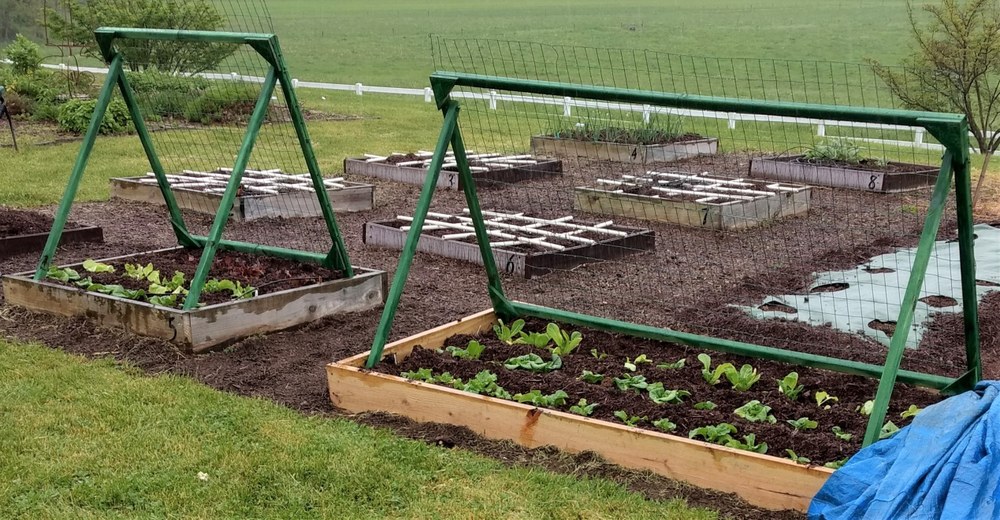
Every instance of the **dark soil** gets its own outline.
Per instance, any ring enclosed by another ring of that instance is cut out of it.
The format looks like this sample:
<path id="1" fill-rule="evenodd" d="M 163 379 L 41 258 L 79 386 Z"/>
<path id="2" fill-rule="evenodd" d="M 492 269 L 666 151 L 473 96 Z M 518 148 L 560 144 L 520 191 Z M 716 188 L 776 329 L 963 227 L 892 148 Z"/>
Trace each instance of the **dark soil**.
<path id="1" fill-rule="evenodd" d="M 937 168 L 933 166 L 893 162 L 881 163 L 875 160 L 865 159 L 857 163 L 827 159 L 808 159 L 802 156 L 794 156 L 792 157 L 777 157 L 772 160 L 787 162 L 800 163 L 813 165 L 840 168 L 870 172 L 895 173 L 911 173 L 930 172 L 936 176 Z"/>
<path id="2" fill-rule="evenodd" d="M 244 287 L 249 286 L 255 287 L 260 295 L 311 285 L 342 278 L 344 274 L 317 265 L 230 251 L 218 251 L 209 274 L 209 278 L 226 279 L 240 282 Z M 144 265 L 150 263 L 167 279 L 175 272 L 183 272 L 187 281 L 192 279 L 200 259 L 200 250 L 180 250 L 155 252 L 110 262 L 117 270 L 112 273 L 80 273 L 92 278 L 95 283 L 107 285 L 118 284 L 127 289 L 148 289 L 149 282 L 128 277 L 124 268 L 125 263 Z M 232 301 L 232 295 L 228 292 L 202 292 L 201 303 L 209 305 Z M 76 287 L 71 281 L 66 286 Z"/>
<path id="3" fill-rule="evenodd" d="M 17 210 L 0 207 L 0 237 L 8 237 L 49 232 L 52 226 L 53 221 L 52 217 L 42 214 L 30 211 Z M 66 222 L 66 229 L 70 229 L 80 227 L 72 222 Z"/>

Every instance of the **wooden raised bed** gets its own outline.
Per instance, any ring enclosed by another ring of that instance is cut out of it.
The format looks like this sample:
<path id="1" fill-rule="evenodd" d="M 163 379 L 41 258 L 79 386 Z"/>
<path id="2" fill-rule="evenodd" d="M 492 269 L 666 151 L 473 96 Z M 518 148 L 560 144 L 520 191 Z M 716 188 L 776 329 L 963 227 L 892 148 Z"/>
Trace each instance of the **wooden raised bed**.
<path id="1" fill-rule="evenodd" d="M 718 138 L 707 138 L 666 144 L 648 145 L 583 141 L 545 136 L 532 136 L 531 141 L 532 155 L 570 158 L 583 157 L 594 160 L 606 160 L 615 162 L 644 164 L 658 162 L 670 162 L 702 155 L 715 155 L 718 149 Z"/>
<path id="2" fill-rule="evenodd" d="M 248 170 L 244 177 L 244 188 L 234 203 L 231 218 L 238 220 L 250 220 L 268 217 L 294 218 L 299 217 L 322 217 L 322 212 L 308 175 L 292 175 Z M 215 172 L 185 172 L 179 175 L 167 175 L 179 208 L 215 215 L 222 200 L 222 194 L 229 171 L 221 169 Z M 374 201 L 374 185 L 357 183 L 336 179 L 324 179 L 327 186 L 327 194 L 334 212 L 347 212 L 366 211 L 372 209 Z M 157 204 L 164 204 L 159 188 L 151 173 L 143 177 L 111 178 L 111 196 L 124 199 Z M 200 186 L 192 186 L 196 179 L 205 182 Z M 272 192 L 258 191 L 254 187 Z"/>
<path id="3" fill-rule="evenodd" d="M 37 311 L 66 316 L 85 316 L 102 326 L 121 327 L 140 335 L 156 337 L 178 344 L 186 351 L 201 352 L 251 335 L 284 329 L 335 314 L 373 309 L 384 302 L 388 279 L 383 271 L 355 268 L 355 277 L 347 279 L 336 280 L 188 310 L 169 308 L 84 290 L 44 280 L 34 281 L 32 271 L 3 276 L 3 289 L 7 303 Z M 131 258 L 145 253 L 100 260 L 106 263 L 127 261 Z M 68 267 L 80 268 L 80 263 Z"/>
<path id="4" fill-rule="evenodd" d="M 716 445 L 505 400 L 468 393 L 442 386 L 409 380 L 362 369 L 369 353 L 363 353 L 327 366 L 330 395 L 334 405 L 350 412 L 381 411 L 399 414 L 421 422 L 438 422 L 466 427 L 485 437 L 511 440 L 530 448 L 549 445 L 572 452 L 594 451 L 613 463 L 632 468 L 644 469 L 700 487 L 736 494 L 754 505 L 777 510 L 785 509 L 806 510 L 812 497 L 832 473 L 830 469 L 797 464 L 789 460 Z M 382 360 L 403 360 L 415 348 L 439 349 L 446 339 L 457 334 L 473 335 L 490 329 L 497 320 L 491 309 L 386 345 Z"/>
<path id="5" fill-rule="evenodd" d="M 741 229 L 754 227 L 773 219 L 804 213 L 810 209 L 811 189 L 807 186 L 737 179 L 726 179 L 682 173 L 647 172 L 643 177 L 624 176 L 619 180 L 599 180 L 600 186 L 576 188 L 574 208 L 581 211 L 714 229 Z"/>
<path id="6" fill-rule="evenodd" d="M 752 158 L 750 169 L 750 177 L 815 185 L 888 193 L 905 192 L 933 186 L 940 171 L 935 167 L 905 163 L 889 162 L 885 171 L 880 171 L 816 164 L 804 160 L 802 155 L 786 157 Z"/>
<path id="7" fill-rule="evenodd" d="M 38 253 L 43 249 L 48 237 L 48 232 L 0 237 L 0 259 L 26 253 Z M 94 226 L 72 227 L 67 226 L 61 235 L 59 245 L 64 246 L 69 244 L 90 242 L 99 243 L 104 241 L 103 231 L 102 227 Z"/>
<path id="8" fill-rule="evenodd" d="M 413 160 L 397 164 L 386 161 L 389 157 L 370 155 L 364 157 L 344 158 L 344 170 L 346 174 L 356 174 L 379 178 L 408 184 L 423 185 L 425 181 L 429 162 L 433 154 L 429 152 L 420 152 L 413 154 Z M 503 166 L 472 167 L 473 176 L 476 181 L 488 183 L 492 182 L 508 184 L 531 179 L 551 177 L 562 173 L 562 162 L 558 160 L 536 160 L 522 156 L 513 156 L 523 158 L 524 164 Z M 439 189 L 462 189 L 457 169 L 447 163 L 440 173 L 436 186 Z M 500 157 L 500 154 L 474 154 L 470 153 L 469 158 L 471 162 L 479 155 Z M 449 152 L 447 157 L 452 158 L 453 154 Z"/>
<path id="9" fill-rule="evenodd" d="M 522 236 L 521 243 L 501 237 L 499 243 L 492 248 L 497 267 L 509 274 L 530 278 L 557 270 L 564 270 L 581 264 L 620 258 L 631 253 L 655 248 L 655 233 L 647 229 L 613 226 L 611 222 L 603 222 L 595 225 L 611 231 L 604 236 L 595 236 L 591 244 L 567 242 L 562 249 L 542 246 L 532 246 L 528 241 L 545 241 L 547 237 L 529 233 L 520 233 L 515 229 L 491 229 L 508 234 L 512 237 Z M 440 214 L 434 214 L 426 223 L 417 248 L 420 251 L 475 263 L 482 265 L 483 261 L 474 235 L 463 240 L 449 239 L 428 233 L 433 230 L 440 229 L 450 233 L 467 234 L 472 224 L 456 224 L 452 227 L 445 227 L 438 224 L 442 218 L 457 220 L 462 217 Z M 364 239 L 365 244 L 402 250 L 408 232 L 400 228 L 406 221 L 391 220 L 365 222 Z M 518 216 L 486 211 L 487 223 L 501 221 L 505 223 L 518 222 Z M 560 224 L 592 225 L 569 220 L 573 217 L 552 220 L 549 228 L 560 231 L 573 230 Z M 522 221 L 528 226 L 532 222 Z"/>

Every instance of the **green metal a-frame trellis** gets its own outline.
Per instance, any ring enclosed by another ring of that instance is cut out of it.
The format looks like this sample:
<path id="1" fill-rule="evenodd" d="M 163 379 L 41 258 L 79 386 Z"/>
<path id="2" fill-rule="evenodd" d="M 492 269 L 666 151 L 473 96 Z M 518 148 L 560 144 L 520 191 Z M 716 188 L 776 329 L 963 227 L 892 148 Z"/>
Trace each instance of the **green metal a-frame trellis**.
<path id="1" fill-rule="evenodd" d="M 128 28 L 99 28 L 94 32 L 102 55 L 109 66 L 107 77 L 98 97 L 95 109 L 34 276 L 35 281 L 44 278 L 51 263 L 107 108 L 116 89 L 122 94 L 167 208 L 171 225 L 180 245 L 191 248 L 202 248 L 202 254 L 183 306 L 186 311 L 196 307 L 217 250 L 224 249 L 260 254 L 319 264 L 342 271 L 345 277 L 353 277 L 353 270 L 331 207 L 309 136 L 276 35 L 268 34 Z M 145 123 L 135 94 L 124 72 L 122 55 L 115 47 L 116 40 L 147 40 L 199 43 L 222 43 L 249 46 L 267 62 L 269 68 L 257 99 L 218 210 L 207 236 L 195 236 L 188 231 Z M 290 112 L 292 122 L 332 243 L 331 249 L 325 254 L 226 240 L 222 236 L 259 132 L 266 117 L 272 95 L 279 82 Z"/>
<path id="2" fill-rule="evenodd" d="M 488 279 L 488 291 L 496 314 L 505 321 L 521 317 L 535 317 L 701 348 L 881 379 L 864 440 L 865 446 L 877 440 L 884 421 L 894 385 L 898 381 L 953 393 L 971 388 L 982 376 L 981 368 L 971 202 L 968 123 L 963 115 L 884 109 L 872 109 L 826 105 L 745 100 L 582 85 L 438 71 L 431 76 L 431 84 L 444 121 L 419 201 L 366 366 L 373 367 L 381 358 L 431 202 L 438 177 L 448 148 L 452 148 Z M 450 95 L 458 87 L 642 105 L 722 112 L 737 112 L 774 116 L 921 127 L 935 137 L 946 149 L 933 191 L 920 240 L 884 365 L 877 365 L 640 325 L 513 301 L 506 296 L 495 264 L 459 124 L 459 104 Z M 959 379 L 899 369 L 920 292 L 954 178 L 955 182 L 967 371 Z"/>

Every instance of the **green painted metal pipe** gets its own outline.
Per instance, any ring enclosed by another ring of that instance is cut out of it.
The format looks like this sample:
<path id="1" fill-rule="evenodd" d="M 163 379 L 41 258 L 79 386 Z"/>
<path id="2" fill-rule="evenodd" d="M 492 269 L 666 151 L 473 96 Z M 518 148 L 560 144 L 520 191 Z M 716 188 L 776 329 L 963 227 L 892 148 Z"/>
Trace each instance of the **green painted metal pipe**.
<path id="1" fill-rule="evenodd" d="M 961 283 L 963 298 L 963 319 L 967 368 L 972 371 L 971 382 L 977 382 L 982 379 L 982 369 L 978 301 L 978 290 L 976 280 L 976 262 L 974 250 L 974 229 L 971 186 L 970 164 L 968 160 L 955 166 L 955 184 L 958 228 L 959 251 L 961 271 Z"/>
<path id="2" fill-rule="evenodd" d="M 531 316 L 543 319 L 578 325 L 643 338 L 679 344 L 699 348 L 823 369 L 842 373 L 872 377 L 879 377 L 882 373 L 883 367 L 876 365 L 805 353 L 698 335 L 603 318 L 519 302 L 511 302 L 511 307 L 521 317 Z M 947 377 L 908 371 L 898 371 L 900 382 L 941 390 L 954 380 Z"/>
<path id="3" fill-rule="evenodd" d="M 950 151 L 945 153 L 942 166 L 932 196 L 930 205 L 925 220 L 925 225 L 920 238 L 893 335 L 891 339 L 885 365 L 881 375 L 872 413 L 869 418 L 864 439 L 863 446 L 867 446 L 878 440 L 879 434 L 885 419 L 897 377 L 897 373 L 906 347 L 906 343 L 912 323 L 915 307 L 922 289 L 928 264 L 934 248 L 941 219 L 947 200 L 952 178 L 952 164 L 953 156 Z"/>
<path id="4" fill-rule="evenodd" d="M 379 362 L 390 332 L 416 251 L 421 231 L 432 201 L 443 162 L 453 135 L 457 127 L 459 108 L 457 103 L 452 102 L 445 106 L 444 121 L 413 217 L 408 234 L 398 261 L 395 273 L 372 345 L 365 367 L 372 368 Z"/>
<path id="5" fill-rule="evenodd" d="M 270 33 L 251 33 L 216 31 L 172 29 L 139 28 L 129 27 L 100 27 L 94 31 L 104 37 L 115 39 L 146 40 L 156 40 L 198 42 L 244 44 L 271 39 L 274 35 Z"/>
<path id="6" fill-rule="evenodd" d="M 101 125 L 119 77 L 122 73 L 122 56 L 116 55 L 111 61 L 105 82 L 98 96 L 96 105 L 68 182 L 59 206 L 54 217 L 53 223 L 34 275 L 34 280 L 41 280 L 46 275 L 62 235 L 74 199 L 77 192 Z"/>
<path id="7" fill-rule="evenodd" d="M 266 116 L 271 97 L 276 84 L 276 70 L 272 65 L 268 71 L 249 123 L 229 181 L 221 200 L 212 226 L 206 239 L 203 243 L 203 252 L 183 305 L 183 310 L 190 310 L 197 306 L 202 290 L 215 255 L 215 251 L 221 238 L 223 230 L 227 222 L 248 163 L 260 128 Z"/>
<path id="8" fill-rule="evenodd" d="M 431 75 L 431 83 L 439 102 L 455 87 L 468 87 L 587 99 L 714 111 L 747 113 L 824 120 L 841 120 L 909 126 L 925 126 L 924 121 L 931 120 L 958 125 L 965 119 L 963 115 L 888 109 L 865 108 L 802 103 L 753 100 L 692 95 L 544 81 L 508 78 L 455 72 L 439 71 Z"/>
<path id="9" fill-rule="evenodd" d="M 267 256 L 301 262 L 323 265 L 327 255 L 322 253 L 297 250 L 285 248 L 238 241 L 227 240 L 223 239 L 218 242 L 218 249 L 234 251 L 263 256 Z M 193 234 L 192 239 L 197 247 L 203 247 L 208 241 L 207 237 Z"/>

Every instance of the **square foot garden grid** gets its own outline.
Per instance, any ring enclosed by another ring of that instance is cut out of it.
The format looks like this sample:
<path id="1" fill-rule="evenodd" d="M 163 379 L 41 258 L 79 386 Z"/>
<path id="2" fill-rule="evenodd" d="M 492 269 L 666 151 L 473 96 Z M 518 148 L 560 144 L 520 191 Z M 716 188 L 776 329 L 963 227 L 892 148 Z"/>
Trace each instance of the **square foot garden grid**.
<path id="1" fill-rule="evenodd" d="M 470 151 L 468 156 L 474 179 L 481 184 L 488 186 L 492 183 L 511 183 L 526 180 L 556 176 L 562 173 L 562 161 L 553 159 L 537 159 L 528 154 L 507 155 L 498 153 L 475 153 Z M 420 185 L 424 184 L 433 153 L 426 151 L 405 154 L 397 153 L 384 156 L 369 154 L 359 158 L 346 158 L 344 162 L 344 173 L 370 176 L 403 183 Z M 440 189 L 462 189 L 453 153 L 444 159 L 442 175 L 437 180 L 436 187 Z"/>
<path id="2" fill-rule="evenodd" d="M 403 415 L 422 422 L 437 422 L 463 426 L 489 438 L 510 440 L 527 447 L 552 446 L 572 452 L 593 451 L 610 461 L 627 467 L 647 470 L 701 487 L 736 494 L 754 505 L 776 510 L 789 509 L 805 511 L 812 497 L 833 471 L 827 468 L 798 464 L 790 460 L 721 446 L 677 436 L 594 419 L 561 411 L 471 393 L 447 387 L 364 369 L 369 352 L 327 365 L 331 400 L 338 407 L 354 413 L 377 410 Z M 400 363 L 416 349 L 440 349 L 454 335 L 473 335 L 489 331 L 497 321 L 491 309 L 386 345 L 382 355 L 383 362 Z"/>
<path id="3" fill-rule="evenodd" d="M 120 327 L 136 334 L 160 338 L 176 343 L 184 350 L 192 352 L 206 351 L 248 336 L 285 329 L 336 314 L 367 310 L 378 307 L 384 302 L 387 280 L 384 272 L 357 268 L 352 278 L 319 276 L 311 272 L 291 272 L 298 268 L 295 262 L 274 259 L 282 266 L 270 265 L 253 266 L 253 274 L 265 281 L 233 278 L 245 285 L 258 284 L 257 295 L 210 303 L 188 310 L 98 292 L 48 278 L 38 281 L 32 279 L 33 271 L 3 276 L 4 295 L 8 304 L 64 316 L 84 316 L 101 326 Z M 196 249 L 189 255 L 183 255 L 185 248 L 172 248 L 97 261 L 115 267 L 118 274 L 123 274 L 125 263 L 152 264 L 156 267 L 176 266 L 162 273 L 163 280 L 168 280 L 175 270 L 186 269 L 185 278 L 190 279 L 201 252 Z M 66 266 L 82 275 L 89 275 L 82 263 Z M 224 270 L 226 252 L 221 252 L 217 259 L 217 267 Z M 295 283 L 278 285 L 279 290 L 264 291 L 267 284 L 281 284 L 290 281 Z M 103 284 L 126 283 L 119 280 L 100 280 Z M 190 257 L 177 262 L 177 254 Z M 144 280 L 138 289 L 150 285 Z"/>
<path id="4" fill-rule="evenodd" d="M 52 224 L 52 218 L 35 212 L 0 208 L 0 259 L 6 258 L 25 253 L 40 253 L 48 238 L 48 232 Z M 77 243 L 100 243 L 104 241 L 103 229 L 98 226 L 82 226 L 68 222 L 59 243 L 60 246 Z"/>
<path id="5" fill-rule="evenodd" d="M 650 171 L 641 176 L 624 175 L 617 179 L 597 179 L 597 186 L 576 187 L 574 209 L 588 212 L 715 229 L 737 229 L 757 226 L 775 219 L 805 213 L 810 209 L 811 188 L 807 186 L 750 180 L 740 178 L 730 179 L 701 174 Z"/>
<path id="6" fill-rule="evenodd" d="M 291 218 L 298 217 L 323 217 L 309 175 L 284 173 L 280 170 L 246 170 L 241 180 L 241 185 L 230 216 L 235 220 L 242 221 L 271 217 Z M 220 168 L 211 172 L 188 170 L 166 177 L 177 204 L 180 208 L 214 215 L 218 210 L 232 173 L 232 168 Z M 331 207 L 336 212 L 351 212 L 372 210 L 374 201 L 374 185 L 351 182 L 339 177 L 323 179 Z M 122 199 L 159 204 L 165 204 L 154 173 L 148 173 L 145 177 L 111 178 L 111 195 Z"/>
<path id="7" fill-rule="evenodd" d="M 496 264 L 502 267 L 507 274 L 530 278 L 556 270 L 564 270 L 582 264 L 620 258 L 628 254 L 650 250 L 655 247 L 655 233 L 648 229 L 619 226 L 612 221 L 596 222 L 577 221 L 572 215 L 552 219 L 536 218 L 525 214 L 484 211 L 485 222 L 493 241 L 491 247 Z M 421 251 L 480 264 L 482 259 L 469 213 L 467 208 L 462 215 L 431 213 L 424 227 L 417 248 Z M 403 248 L 413 217 L 401 215 L 394 220 L 366 222 L 364 237 L 366 244 L 397 249 Z"/>

